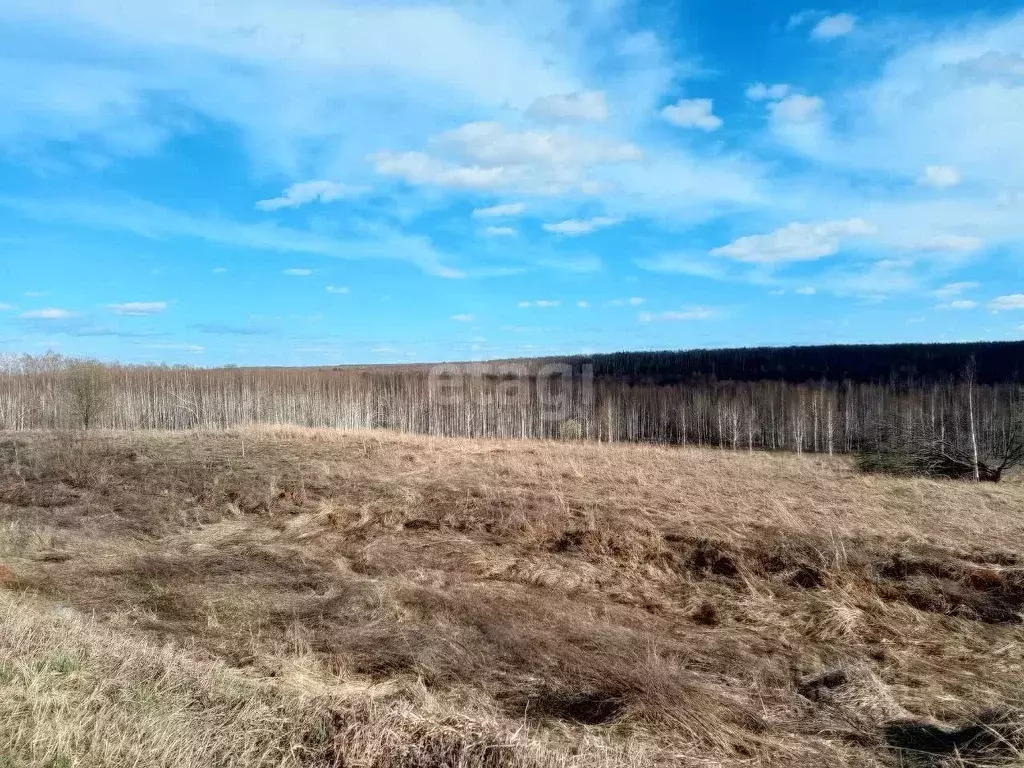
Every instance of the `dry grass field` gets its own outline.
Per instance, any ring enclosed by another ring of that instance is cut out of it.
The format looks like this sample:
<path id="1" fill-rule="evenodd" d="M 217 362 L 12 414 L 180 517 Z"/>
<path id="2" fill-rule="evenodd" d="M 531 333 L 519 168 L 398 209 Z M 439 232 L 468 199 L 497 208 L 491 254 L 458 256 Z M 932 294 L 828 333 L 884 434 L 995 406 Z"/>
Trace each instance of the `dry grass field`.
<path id="1" fill-rule="evenodd" d="M 620 445 L 485 441 L 290 429 L 211 433 L 95 433 L 85 438 L 43 433 L 0 434 L 0 766 L 239 766 L 772 766 L 995 765 L 1021 761 L 1017 711 L 1024 668 L 1024 487 L 1017 481 L 979 485 L 858 475 L 846 459 Z"/>

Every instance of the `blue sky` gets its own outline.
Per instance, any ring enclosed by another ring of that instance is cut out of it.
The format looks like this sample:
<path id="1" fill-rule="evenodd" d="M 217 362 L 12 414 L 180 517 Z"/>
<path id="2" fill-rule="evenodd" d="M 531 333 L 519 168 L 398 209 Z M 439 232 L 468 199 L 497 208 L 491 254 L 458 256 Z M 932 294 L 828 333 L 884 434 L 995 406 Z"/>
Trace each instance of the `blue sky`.
<path id="1" fill-rule="evenodd" d="M 55 351 L 131 362 L 297 364 L 422 361 L 655 348 L 1024 338 L 1024 12 L 1019 3 L 902 2 L 843 4 L 533 0 L 350 2 L 339 0 L 191 0 L 160 4 L 111 0 L 4 0 L 0 16 L 0 353 Z"/>

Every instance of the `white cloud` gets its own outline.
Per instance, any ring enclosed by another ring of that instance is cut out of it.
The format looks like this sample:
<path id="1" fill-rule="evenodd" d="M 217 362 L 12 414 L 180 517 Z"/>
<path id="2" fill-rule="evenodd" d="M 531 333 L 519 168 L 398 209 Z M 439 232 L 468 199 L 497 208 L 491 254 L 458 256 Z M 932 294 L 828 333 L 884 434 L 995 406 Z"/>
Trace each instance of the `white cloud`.
<path id="1" fill-rule="evenodd" d="M 168 306 L 167 302 L 159 301 L 161 302 L 131 302 L 107 305 L 109 309 L 117 314 L 131 316 L 145 316 L 159 314 L 165 311 Z"/>
<path id="2" fill-rule="evenodd" d="M 619 218 L 600 216 L 584 220 L 570 219 L 555 223 L 546 223 L 542 225 L 545 231 L 566 236 L 578 236 L 592 233 L 597 230 L 616 225 L 621 222 Z"/>
<path id="3" fill-rule="evenodd" d="M 670 322 L 696 320 L 707 319 L 715 316 L 717 312 L 711 308 L 698 306 L 689 308 L 681 311 L 665 311 L 657 313 L 647 312 L 641 312 L 638 316 L 638 320 L 643 323 L 658 322 Z"/>
<path id="4" fill-rule="evenodd" d="M 977 307 L 977 302 L 970 300 L 955 300 L 950 302 L 936 305 L 936 310 L 969 310 Z"/>
<path id="5" fill-rule="evenodd" d="M 328 203 L 363 192 L 362 188 L 350 186 L 326 180 L 315 180 L 290 185 L 280 197 L 258 201 L 255 205 L 258 209 L 266 211 L 273 211 L 285 208 L 296 208 L 314 202 Z"/>
<path id="6" fill-rule="evenodd" d="M 515 228 L 506 226 L 489 226 L 484 228 L 480 231 L 485 235 L 491 237 L 513 237 L 519 233 Z"/>
<path id="7" fill-rule="evenodd" d="M 502 166 L 488 168 L 477 166 L 460 166 L 452 165 L 421 152 L 411 152 L 395 153 L 385 151 L 375 153 L 370 157 L 378 174 L 400 177 L 408 183 L 414 185 L 429 185 L 462 189 L 498 189 L 515 186 L 516 182 L 515 174 Z"/>
<path id="8" fill-rule="evenodd" d="M 851 219 L 820 222 L 813 224 L 795 222 L 768 234 L 742 237 L 727 245 L 712 250 L 710 255 L 725 257 L 744 262 L 767 264 L 794 261 L 811 261 L 834 255 L 840 251 L 843 238 L 871 235 L 876 232 L 875 227 L 861 219 Z"/>
<path id="9" fill-rule="evenodd" d="M 916 179 L 918 184 L 942 189 L 956 186 L 960 183 L 961 177 L 959 173 L 955 168 L 948 166 L 944 166 L 930 165 L 925 168 L 923 174 Z"/>
<path id="10" fill-rule="evenodd" d="M 639 160 L 643 153 L 631 143 L 589 138 L 566 131 L 509 131 L 498 122 L 472 122 L 455 129 L 441 133 L 432 142 L 439 147 L 451 149 L 465 159 L 487 165 L 585 166 L 594 164 L 627 162 Z"/>
<path id="11" fill-rule="evenodd" d="M 533 117 L 557 120 L 575 120 L 601 122 L 608 119 L 608 109 L 604 92 L 600 91 L 588 91 L 580 93 L 572 93 L 548 96 L 537 99 L 528 110 L 528 114 Z"/>
<path id="12" fill-rule="evenodd" d="M 513 203 L 501 204 L 484 208 L 478 208 L 473 210 L 472 214 L 474 218 L 496 218 L 517 216 L 523 214 L 527 208 L 526 204 L 521 202 Z"/>
<path id="13" fill-rule="evenodd" d="M 827 16 L 819 21 L 811 31 L 811 38 L 822 40 L 827 40 L 848 35 L 854 31 L 857 22 L 856 17 L 848 13 L 841 13 L 831 16 Z"/>
<path id="14" fill-rule="evenodd" d="M 933 291 L 933 295 L 942 299 L 948 299 L 960 295 L 965 291 L 974 289 L 980 286 L 979 282 L 967 281 L 949 283 Z"/>
<path id="15" fill-rule="evenodd" d="M 767 100 L 774 101 L 780 100 L 786 97 L 791 92 L 791 86 L 787 84 L 779 84 L 769 85 L 759 82 L 748 87 L 745 93 L 747 98 L 753 101 L 763 101 Z"/>
<path id="16" fill-rule="evenodd" d="M 797 128 L 772 125 L 775 135 L 812 165 L 807 184 L 794 196 L 825 217 L 840 208 L 878 224 L 881 244 L 906 248 L 944 232 L 974 236 L 987 247 L 1024 246 L 1024 218 L 1010 201 L 1024 174 L 1024 144 L 1018 139 L 1024 119 L 1023 80 L 1015 77 L 1016 57 L 1024 55 L 1024 13 L 997 17 L 951 20 L 937 23 L 923 36 L 914 26 L 893 28 L 897 34 L 906 33 L 905 42 L 881 56 L 874 79 L 828 93 L 828 112 Z M 851 179 L 920 179 L 923 184 L 943 188 L 947 194 L 929 196 L 891 184 L 851 185 Z M 948 252 L 968 256 L 975 245 L 963 240 Z M 954 182 L 969 178 L 970 185 Z"/>
<path id="17" fill-rule="evenodd" d="M 5 120 L 0 122 L 0 134 L 21 135 L 30 130 L 59 140 L 98 136 L 121 152 L 150 151 L 175 133 L 192 127 L 173 110 L 170 118 L 154 110 L 150 94 L 165 95 L 186 111 L 238 129 L 244 142 L 261 161 L 290 172 L 329 150 L 328 158 L 354 159 L 369 152 L 368 143 L 405 135 L 410 121 L 435 122 L 458 104 L 485 111 L 508 105 L 521 110 L 543 95 L 581 90 L 576 61 L 564 53 L 577 34 L 591 28 L 603 28 L 617 16 L 614 10 L 580 9 L 573 29 L 559 22 L 558 9 L 489 6 L 480 9 L 438 4 L 341 4 L 326 0 L 298 0 L 286 7 L 272 2 L 229 0 L 212 6 L 188 4 L 123 9 L 116 0 L 55 0 L 44 7 L 16 0 L 2 5 L 0 20 L 5 29 L 27 29 L 49 42 L 55 64 L 34 65 L 33 83 L 17 86 L 16 74 L 0 73 L 5 85 Z M 62 55 L 72 40 L 76 51 Z M 355 134 L 352 125 L 368 128 Z M 20 61 L 8 58 L 12 70 Z"/>
<path id="18" fill-rule="evenodd" d="M 306 268 L 288 268 L 284 270 L 281 273 L 290 276 L 309 276 L 314 272 L 310 269 Z"/>
<path id="19" fill-rule="evenodd" d="M 341 286 L 327 285 L 326 288 L 326 292 L 340 295 L 349 294 L 350 290 L 347 286 Z"/>
<path id="20" fill-rule="evenodd" d="M 662 117 L 670 123 L 679 127 L 696 128 L 706 131 L 715 131 L 723 125 L 722 119 L 713 114 L 713 99 L 681 99 L 676 104 L 664 107 L 661 111 Z"/>
<path id="21" fill-rule="evenodd" d="M 586 177 L 591 170 L 603 166 L 639 161 L 644 155 L 633 143 L 584 137 L 564 130 L 546 131 L 509 131 L 497 122 L 473 122 L 439 134 L 430 141 L 434 154 L 418 151 L 397 153 L 386 151 L 373 153 L 370 157 L 377 173 L 398 177 L 410 184 L 478 190 L 509 190 L 535 194 L 562 194 L 569 191 L 586 191 L 594 183 Z"/>
<path id="22" fill-rule="evenodd" d="M 436 135 L 429 141 L 431 152 L 415 151 L 400 152 L 384 151 L 372 153 L 370 158 L 377 173 L 397 177 L 412 185 L 424 185 L 480 191 L 506 191 L 542 195 L 564 194 L 570 192 L 591 194 L 600 186 L 587 175 L 608 166 L 636 162 L 643 158 L 642 150 L 630 142 L 585 136 L 562 129 L 547 131 L 509 131 L 500 122 L 471 122 Z"/>
<path id="23" fill-rule="evenodd" d="M 0 56 L 0 91 L 6 96 L 0 124 L 0 151 L 30 133 L 33 140 L 78 142 L 76 156 L 98 152 L 148 153 L 181 134 L 202 134 L 204 124 L 222 125 L 251 159 L 255 178 L 342 179 L 359 189 L 376 187 L 382 179 L 455 191 L 542 195 L 614 196 L 637 210 L 665 219 L 714 217 L 722 206 L 757 203 L 764 169 L 754 154 L 731 150 L 701 156 L 649 129 L 648 116 L 660 108 L 670 87 L 695 71 L 655 31 L 638 28 L 627 3 L 525 0 L 494 3 L 339 3 L 332 0 L 297 0 L 286 7 L 266 0 L 224 0 L 208 7 L 189 2 L 152 10 L 120 9 L 118 0 L 57 0 L 43 4 L 15 0 L 0 4 L 0 24 L 6 29 L 26 28 L 45 37 L 59 63 L 52 71 L 34 63 L 32 83 L 24 82 L 22 58 Z M 530 108 L 580 117 L 599 117 L 601 98 L 614 120 L 532 129 L 522 113 Z M 501 129 L 501 136 L 466 137 L 448 130 L 471 119 Z M 409 196 L 402 210 L 433 203 Z M 372 199 L 364 207 L 380 211 L 382 200 Z M 271 198 L 289 206 L 294 200 L 286 194 Z M 510 141 L 525 145 L 509 152 Z"/>
<path id="24" fill-rule="evenodd" d="M 560 307 L 561 302 L 557 300 L 537 300 L 535 301 L 522 301 L 518 302 L 518 306 L 521 308 L 535 307 L 542 308 Z"/>
<path id="25" fill-rule="evenodd" d="M 989 302 L 988 306 L 992 311 L 1011 310 L 1024 310 L 1024 294 L 1012 294 L 998 297 Z"/>
<path id="26" fill-rule="evenodd" d="M 45 308 L 41 309 L 26 311 L 19 316 L 24 319 L 41 320 L 60 320 L 69 319 L 79 316 L 74 312 L 59 308 Z"/>
<path id="27" fill-rule="evenodd" d="M 452 321 L 461 322 L 472 322 L 475 320 L 475 316 L 471 314 L 465 313 L 461 313 L 459 314 L 455 314 L 449 317 Z"/>
<path id="28" fill-rule="evenodd" d="M 821 98 L 802 94 L 792 94 L 780 100 L 769 104 L 768 108 L 773 119 L 783 123 L 804 123 L 814 121 L 820 118 L 824 103 Z"/>
<path id="29" fill-rule="evenodd" d="M 77 51 L 53 71 L 43 67 L 8 99 L 19 60 L 0 54 L 0 88 L 6 97 L 0 121 L 0 152 L 37 124 L 41 134 L 74 142 L 72 156 L 94 151 L 147 152 L 170 137 L 209 124 L 226 126 L 253 158 L 253 178 L 338 179 L 361 185 L 374 183 L 366 156 L 402 158 L 409 149 L 423 184 L 501 195 L 459 200 L 461 209 L 528 194 L 602 195 L 602 200 L 560 203 L 523 197 L 545 222 L 596 210 L 671 228 L 673 234 L 725 213 L 769 225 L 857 217 L 878 225 L 876 245 L 914 254 L 921 264 L 971 255 L 967 240 L 937 240 L 947 232 L 994 247 L 1024 240 L 1020 211 L 998 211 L 991 201 L 1024 178 L 1019 81 L 1015 75 L 1024 16 L 933 22 L 923 33 L 900 36 L 900 45 L 862 51 L 865 79 L 815 78 L 821 97 L 801 106 L 792 92 L 769 82 L 751 96 L 771 103 L 773 124 L 786 123 L 788 147 L 810 162 L 791 163 L 770 143 L 736 134 L 727 144 L 692 152 L 685 142 L 643 123 L 662 106 L 682 63 L 654 34 L 626 36 L 623 25 L 589 25 L 592 7 L 626 7 L 627 3 L 540 3 L 507 2 L 452 6 L 300 0 L 286 8 L 263 1 L 120 8 L 113 0 L 57 0 L 43 4 L 15 0 L 0 7 L 0 22 L 6 29 L 43 28 L 60 58 L 74 39 Z M 212 217 L 203 223 L 143 214 L 130 221 L 132 230 L 159 239 L 201 230 L 219 242 L 259 242 L 263 248 L 302 264 L 303 253 L 408 260 L 436 274 L 457 274 L 456 263 L 424 236 L 363 236 L 379 225 L 361 221 L 357 237 L 333 235 L 351 230 L 337 222 L 316 222 L 316 230 L 252 227 Z M 566 130 L 526 130 L 523 111 L 553 94 L 583 94 L 600 87 L 614 119 Z M 635 159 L 591 163 L 564 159 L 567 150 L 522 158 L 494 148 L 512 136 L 533 135 L 540 147 L 583 140 L 609 146 L 632 145 Z M 914 179 L 933 162 L 947 163 L 971 182 L 939 196 L 891 182 Z M 687 273 L 739 273 L 743 266 L 708 257 L 691 262 L 664 257 L 660 264 Z M 429 209 L 447 202 L 437 190 L 396 199 L 393 210 L 412 219 L 416 205 Z M 502 128 L 474 141 L 445 135 L 447 129 L 473 119 Z M 928 288 L 945 277 L 922 266 L 916 276 Z M 668 232 L 661 243 L 651 241 L 650 254 L 671 247 Z M 823 14 L 800 18 L 809 32 Z M 596 53 L 607 57 L 608 66 L 594 67 Z M 408 178 L 396 171 L 388 184 Z"/>

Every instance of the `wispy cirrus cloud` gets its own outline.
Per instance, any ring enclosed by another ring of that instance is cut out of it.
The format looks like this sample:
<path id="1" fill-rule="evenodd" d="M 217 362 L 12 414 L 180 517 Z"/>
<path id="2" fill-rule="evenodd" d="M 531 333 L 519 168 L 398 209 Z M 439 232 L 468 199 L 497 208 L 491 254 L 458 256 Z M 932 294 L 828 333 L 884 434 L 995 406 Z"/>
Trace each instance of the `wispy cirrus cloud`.
<path id="1" fill-rule="evenodd" d="M 605 302 L 606 306 L 615 307 L 628 306 L 635 307 L 640 306 L 646 303 L 646 299 L 642 297 L 631 297 L 627 299 L 615 299 Z"/>
<path id="2" fill-rule="evenodd" d="M 526 204 L 521 202 L 500 204 L 488 207 L 474 209 L 472 213 L 474 218 L 495 218 L 519 216 L 526 212 L 527 208 Z"/>
<path id="3" fill-rule="evenodd" d="M 948 283 L 933 291 L 933 295 L 941 299 L 948 299 L 959 296 L 965 292 L 980 287 L 980 283 L 976 281 L 961 281 L 959 282 Z"/>
<path id="4" fill-rule="evenodd" d="M 401 234 L 397 231 L 379 228 L 373 238 L 365 236 L 333 237 L 317 232 L 265 223 L 251 224 L 218 217 L 203 217 L 180 212 L 139 200 L 104 203 L 74 199 L 54 200 L 0 198 L 0 207 L 39 221 L 72 224 L 100 230 L 126 232 L 148 239 L 186 238 L 250 250 L 313 255 L 353 260 L 370 259 L 406 261 L 433 275 L 450 278 L 463 277 L 463 271 L 445 265 L 445 259 L 426 237 Z"/>
<path id="5" fill-rule="evenodd" d="M 528 115 L 541 118 L 562 121 L 585 121 L 602 122 L 608 119 L 608 107 L 604 93 L 600 91 L 586 91 L 588 92 L 561 94 L 542 97 L 534 101 L 527 111 Z"/>
<path id="6" fill-rule="evenodd" d="M 674 252 L 666 252 L 638 259 L 634 263 L 641 269 L 656 273 L 686 275 L 717 280 L 725 280 L 730 278 L 731 274 L 725 261 L 720 259 L 713 260 L 706 254 L 695 252 L 678 253 Z"/>
<path id="7" fill-rule="evenodd" d="M 542 225 L 544 230 L 552 233 L 571 237 L 589 234 L 620 223 L 621 219 L 616 217 L 599 216 L 588 219 L 570 219 L 554 223 L 546 223 Z"/>
<path id="8" fill-rule="evenodd" d="M 996 311 L 1019 310 L 1024 310 L 1024 294 L 1010 294 L 997 297 L 991 300 L 988 305 L 989 309 Z"/>
<path id="9" fill-rule="evenodd" d="M 518 308 L 528 308 L 532 307 L 541 308 L 552 308 L 561 306 L 561 301 L 557 300 L 532 300 L 534 301 L 525 300 L 518 302 Z"/>
<path id="10" fill-rule="evenodd" d="M 108 305 L 108 309 L 116 314 L 128 316 L 148 316 L 160 314 L 166 311 L 168 307 L 168 303 L 164 301 L 158 301 L 154 302 L 130 302 Z"/>
<path id="11" fill-rule="evenodd" d="M 79 313 L 60 308 L 51 307 L 25 311 L 19 316 L 23 319 L 30 320 L 55 321 L 66 320 L 78 317 Z"/>
<path id="12" fill-rule="evenodd" d="M 670 310 L 658 312 L 642 312 L 638 315 L 638 319 L 641 323 L 662 322 L 678 322 L 708 319 L 716 316 L 718 312 L 712 308 L 701 306 L 691 307 L 681 310 Z"/>
<path id="13" fill-rule="evenodd" d="M 314 202 L 327 203 L 364 193 L 367 189 L 325 180 L 316 180 L 294 184 L 285 189 L 281 196 L 274 198 L 262 200 L 256 203 L 257 208 L 264 211 L 273 211 L 290 208 L 297 208 Z"/>

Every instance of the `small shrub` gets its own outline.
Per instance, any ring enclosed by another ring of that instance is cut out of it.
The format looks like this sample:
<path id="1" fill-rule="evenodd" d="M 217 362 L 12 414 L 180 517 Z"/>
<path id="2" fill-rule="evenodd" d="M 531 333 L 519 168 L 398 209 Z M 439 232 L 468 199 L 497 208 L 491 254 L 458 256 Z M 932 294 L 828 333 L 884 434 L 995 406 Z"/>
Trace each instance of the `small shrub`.
<path id="1" fill-rule="evenodd" d="M 879 449 L 863 451 L 856 456 L 856 465 L 861 472 L 910 477 L 943 478 L 961 480 L 971 480 L 974 476 L 974 464 L 969 459 L 950 455 L 939 447 L 919 446 L 914 448 L 898 449 Z M 978 476 L 981 481 L 997 482 L 1002 478 L 1003 467 L 992 468 L 984 462 L 978 461 Z"/>
<path id="2" fill-rule="evenodd" d="M 559 439 L 564 440 L 581 440 L 583 437 L 583 428 L 581 423 L 576 419 L 567 419 L 559 424 L 558 433 Z"/>

